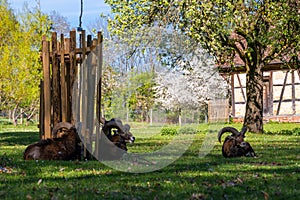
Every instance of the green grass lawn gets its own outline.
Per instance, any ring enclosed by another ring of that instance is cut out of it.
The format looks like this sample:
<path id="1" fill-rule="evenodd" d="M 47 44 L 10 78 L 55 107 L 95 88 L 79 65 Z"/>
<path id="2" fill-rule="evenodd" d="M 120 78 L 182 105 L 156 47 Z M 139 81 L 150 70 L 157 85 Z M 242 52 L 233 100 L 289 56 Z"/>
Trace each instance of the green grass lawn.
<path id="1" fill-rule="evenodd" d="M 193 138 L 193 142 L 184 155 L 171 164 L 156 171 L 148 173 L 128 173 L 115 170 L 97 161 L 24 161 L 22 157 L 23 152 L 27 145 L 40 139 L 36 126 L 26 127 L 22 126 L 18 128 L 0 123 L 0 199 L 218 199 L 298 199 L 300 195 L 300 150 L 299 145 L 300 137 L 297 131 L 298 124 L 281 124 L 273 123 L 265 125 L 265 134 L 246 133 L 246 141 L 250 142 L 259 158 L 250 158 L 246 157 L 229 159 L 223 158 L 221 154 L 221 144 L 217 143 L 217 137 L 214 148 L 204 157 L 199 157 L 201 147 L 209 126 L 205 125 L 195 126 L 199 132 L 195 135 L 188 135 L 187 138 Z M 151 152 L 160 149 L 172 140 L 172 136 L 160 136 L 160 127 L 137 124 L 133 124 L 132 131 L 136 138 L 136 143 L 128 146 L 129 153 Z M 236 128 L 240 129 L 242 124 L 233 124 Z"/>

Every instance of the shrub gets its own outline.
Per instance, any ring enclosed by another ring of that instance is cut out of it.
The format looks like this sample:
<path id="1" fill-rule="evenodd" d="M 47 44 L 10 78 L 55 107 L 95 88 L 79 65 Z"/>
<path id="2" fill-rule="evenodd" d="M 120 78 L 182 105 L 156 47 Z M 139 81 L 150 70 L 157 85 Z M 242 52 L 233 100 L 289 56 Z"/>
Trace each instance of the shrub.
<path id="1" fill-rule="evenodd" d="M 191 127 L 183 127 L 179 129 L 178 133 L 181 134 L 196 134 L 197 132 L 198 131 Z"/>
<path id="2" fill-rule="evenodd" d="M 300 128 L 294 128 L 293 131 L 292 135 L 296 136 L 300 136 Z"/>
<path id="3" fill-rule="evenodd" d="M 264 132 L 267 134 L 274 135 L 287 135 L 300 136 L 300 128 L 295 128 L 291 130 L 286 130 L 272 131 L 268 131 Z"/>
<path id="4" fill-rule="evenodd" d="M 177 129 L 174 127 L 163 127 L 160 132 L 161 132 L 161 135 L 176 135 L 177 133 Z"/>

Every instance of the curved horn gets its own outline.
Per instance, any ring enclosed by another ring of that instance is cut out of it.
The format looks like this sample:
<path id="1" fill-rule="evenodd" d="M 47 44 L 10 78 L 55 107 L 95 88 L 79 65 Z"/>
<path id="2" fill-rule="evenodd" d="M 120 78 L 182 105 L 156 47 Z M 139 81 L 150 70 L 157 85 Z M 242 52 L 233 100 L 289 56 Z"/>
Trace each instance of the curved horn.
<path id="1" fill-rule="evenodd" d="M 247 131 L 247 126 L 243 126 L 240 132 L 241 135 L 242 133 L 243 137 Z"/>
<path id="2" fill-rule="evenodd" d="M 116 128 L 117 129 L 121 132 L 123 133 L 125 132 L 124 127 L 121 120 L 114 118 L 109 121 L 105 121 L 104 125 L 102 129 L 103 132 L 107 135 L 109 134 L 112 128 Z"/>
<path id="3" fill-rule="evenodd" d="M 130 130 L 130 125 L 129 124 L 125 124 L 124 126 L 124 130 L 127 132 L 131 131 Z"/>
<path id="4" fill-rule="evenodd" d="M 58 123 L 54 126 L 52 131 L 52 135 L 57 133 L 57 131 L 63 128 L 70 129 L 73 127 L 74 127 L 71 123 L 67 122 L 60 122 Z"/>
<path id="5" fill-rule="evenodd" d="M 234 136 L 239 136 L 240 134 L 240 132 L 236 129 L 233 127 L 225 127 L 221 129 L 218 134 L 218 140 L 221 144 L 221 137 L 223 133 L 228 132 L 232 133 Z"/>

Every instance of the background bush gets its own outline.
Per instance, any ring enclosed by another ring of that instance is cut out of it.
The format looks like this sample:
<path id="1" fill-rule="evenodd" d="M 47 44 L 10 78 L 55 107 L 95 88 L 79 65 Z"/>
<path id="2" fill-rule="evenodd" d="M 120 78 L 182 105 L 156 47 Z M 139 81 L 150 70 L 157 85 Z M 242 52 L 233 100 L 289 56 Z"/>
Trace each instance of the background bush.
<path id="1" fill-rule="evenodd" d="M 162 136 L 165 135 L 176 135 L 178 133 L 176 128 L 174 127 L 163 127 L 160 131 L 160 132 Z"/>
<path id="2" fill-rule="evenodd" d="M 265 131 L 266 134 L 275 135 L 289 135 L 296 136 L 300 136 L 300 128 L 293 128 L 295 129 L 287 130 L 271 131 Z"/>

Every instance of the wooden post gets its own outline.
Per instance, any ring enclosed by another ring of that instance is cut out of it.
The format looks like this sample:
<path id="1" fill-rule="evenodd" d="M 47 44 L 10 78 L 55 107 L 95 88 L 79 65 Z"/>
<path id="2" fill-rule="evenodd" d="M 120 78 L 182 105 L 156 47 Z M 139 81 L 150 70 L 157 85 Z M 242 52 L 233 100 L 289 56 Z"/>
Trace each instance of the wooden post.
<path id="1" fill-rule="evenodd" d="M 45 109 L 44 104 L 44 97 L 43 99 L 44 95 L 44 83 L 42 79 L 40 82 L 40 102 L 39 119 L 39 129 L 40 139 L 42 139 L 44 134 L 44 107 Z"/>
<path id="2" fill-rule="evenodd" d="M 57 55 L 58 55 L 57 48 L 57 36 L 56 32 L 53 32 L 52 35 L 52 56 L 51 54 L 52 62 L 52 96 L 53 116 L 53 125 L 54 127 L 57 123 L 61 122 L 61 100 L 60 81 L 60 72 Z M 55 136 L 52 137 L 56 137 L 56 134 Z"/>
<path id="3" fill-rule="evenodd" d="M 102 93 L 101 95 L 102 79 L 102 70 L 103 56 L 102 47 L 103 37 L 100 31 L 98 33 L 97 51 L 96 53 L 98 58 L 98 62 L 97 77 L 97 86 L 96 90 L 97 94 L 96 111 L 97 126 L 96 129 L 96 140 L 95 144 L 96 154 L 96 158 L 99 158 L 100 154 L 100 148 L 101 132 L 100 128 L 101 110 L 101 99 Z"/>
<path id="4" fill-rule="evenodd" d="M 42 52 L 43 68 L 44 82 L 43 86 L 44 90 L 44 98 L 43 96 L 44 102 L 44 132 L 44 139 L 51 138 L 51 92 L 50 73 L 50 60 L 49 55 L 50 57 L 49 48 L 49 43 L 50 42 L 46 41 L 46 37 L 44 35 L 42 42 Z"/>
<path id="5" fill-rule="evenodd" d="M 71 123 L 72 114 L 71 109 L 72 109 L 71 100 L 71 92 L 70 88 L 71 86 L 70 69 L 70 61 L 66 62 L 65 63 L 65 76 L 66 92 L 65 90 L 66 96 L 66 109 L 67 111 L 66 116 L 67 120 L 66 121 Z M 63 50 L 66 52 L 64 53 L 69 55 L 70 49 L 70 38 L 66 38 L 64 41 L 64 45 L 65 49 Z"/>
<path id="6" fill-rule="evenodd" d="M 68 101 L 67 88 L 67 84 L 66 75 L 67 71 L 65 63 L 65 51 L 64 36 L 65 35 L 61 34 L 60 43 L 60 57 L 61 75 L 61 80 L 60 78 L 61 84 L 61 116 L 62 122 L 67 122 L 68 120 Z"/>
<path id="7" fill-rule="evenodd" d="M 101 106 L 102 88 L 102 72 L 103 56 L 102 47 L 103 37 L 101 33 L 102 32 L 98 32 L 97 50 L 98 62 L 99 69 L 96 71 L 98 71 L 98 75 L 97 75 L 99 82 L 98 80 L 97 87 L 97 100 L 96 115 L 98 122 L 100 122 L 101 114 Z"/>
<path id="8" fill-rule="evenodd" d="M 81 87 L 82 92 L 81 93 L 82 97 L 81 104 L 82 110 L 81 108 L 82 120 L 82 125 L 81 134 L 83 135 L 84 139 L 84 144 L 83 142 L 84 148 L 83 155 L 85 159 L 87 157 L 87 153 L 86 149 L 88 141 L 87 141 L 88 139 L 87 134 L 88 136 L 87 127 L 87 116 L 88 98 L 88 83 L 87 85 L 88 79 L 88 65 L 87 61 L 89 57 L 89 55 L 86 61 L 85 59 L 82 64 L 82 70 L 80 73 L 82 74 Z"/>
<path id="9" fill-rule="evenodd" d="M 70 116 L 70 120 L 72 124 L 75 124 L 75 120 L 72 115 L 72 95 L 76 95 L 74 94 L 73 93 L 74 84 L 75 82 L 77 73 L 76 56 L 76 31 L 71 31 L 70 34 L 70 42 L 69 51 L 70 67 L 70 71 L 69 75 L 70 79 L 70 85 L 68 88 L 70 94 L 69 99 L 69 104 Z"/>

